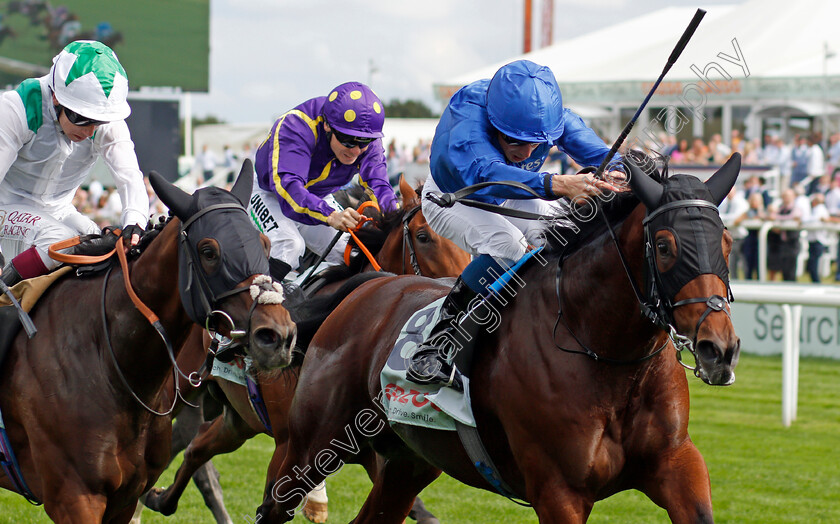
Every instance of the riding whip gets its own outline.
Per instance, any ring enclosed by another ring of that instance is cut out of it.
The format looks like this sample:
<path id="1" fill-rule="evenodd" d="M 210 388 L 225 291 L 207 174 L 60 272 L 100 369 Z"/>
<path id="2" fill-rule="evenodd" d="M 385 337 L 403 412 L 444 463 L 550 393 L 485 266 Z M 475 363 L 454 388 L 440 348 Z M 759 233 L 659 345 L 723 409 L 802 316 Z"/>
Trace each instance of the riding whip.
<path id="1" fill-rule="evenodd" d="M 600 178 L 606 167 L 625 140 L 632 129 L 635 123 L 660 84 L 664 77 L 679 57 L 699 25 L 706 13 L 703 9 L 698 9 L 673 50 L 662 72 L 632 118 L 627 124 L 595 172 L 593 177 Z"/>
<path id="2" fill-rule="evenodd" d="M 38 332 L 33 322 L 27 312 L 22 307 L 6 283 L 0 280 L 0 291 L 7 296 L 16 310 L 22 325 L 30 339 Z"/>
<path id="3" fill-rule="evenodd" d="M 343 232 L 339 230 L 325 250 L 320 254 L 315 264 L 313 265 L 306 278 L 301 282 L 300 287 L 303 288 L 311 279 L 317 269 L 321 264 L 326 257 L 334 247 L 340 239 Z"/>

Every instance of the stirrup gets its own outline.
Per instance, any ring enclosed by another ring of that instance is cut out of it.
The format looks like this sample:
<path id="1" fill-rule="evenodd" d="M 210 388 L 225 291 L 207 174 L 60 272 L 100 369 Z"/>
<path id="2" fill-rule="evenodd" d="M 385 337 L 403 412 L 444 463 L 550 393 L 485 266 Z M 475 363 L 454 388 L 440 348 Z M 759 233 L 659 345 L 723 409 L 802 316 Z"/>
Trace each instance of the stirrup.
<path id="1" fill-rule="evenodd" d="M 448 380 L 443 386 L 451 388 L 459 392 L 464 392 L 464 388 L 462 376 L 455 365 L 452 365 L 452 371 Z"/>

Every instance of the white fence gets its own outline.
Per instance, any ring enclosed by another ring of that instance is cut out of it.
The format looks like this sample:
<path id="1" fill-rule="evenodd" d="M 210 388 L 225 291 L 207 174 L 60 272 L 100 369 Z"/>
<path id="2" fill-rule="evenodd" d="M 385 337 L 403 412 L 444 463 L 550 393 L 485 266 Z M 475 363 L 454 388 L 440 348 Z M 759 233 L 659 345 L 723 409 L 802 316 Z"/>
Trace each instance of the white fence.
<path id="1" fill-rule="evenodd" d="M 800 323 L 802 315 L 802 306 L 840 307 L 840 287 L 834 286 L 799 284 L 783 284 L 779 283 L 767 284 L 738 281 L 732 281 L 731 286 L 736 303 L 777 304 L 781 306 L 783 319 L 782 382 L 782 423 L 788 427 L 796 418 L 798 395 L 798 374 L 800 350 Z"/>

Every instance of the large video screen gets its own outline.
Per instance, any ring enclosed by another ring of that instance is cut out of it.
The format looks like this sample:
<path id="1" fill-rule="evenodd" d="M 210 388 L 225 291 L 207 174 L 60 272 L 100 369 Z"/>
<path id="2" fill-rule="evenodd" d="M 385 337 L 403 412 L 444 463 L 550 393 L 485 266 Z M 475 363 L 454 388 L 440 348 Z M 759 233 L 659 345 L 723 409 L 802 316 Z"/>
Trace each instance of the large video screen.
<path id="1" fill-rule="evenodd" d="M 44 0 L 10 0 L 0 3 L 0 87 L 16 84 L 26 78 L 46 74 L 53 58 L 70 41 L 84 39 L 98 40 L 108 45 L 116 52 L 128 75 L 131 90 L 136 90 L 143 86 L 162 86 L 179 87 L 184 91 L 207 92 L 209 64 L 209 0 L 62 0 L 55 2 Z"/>

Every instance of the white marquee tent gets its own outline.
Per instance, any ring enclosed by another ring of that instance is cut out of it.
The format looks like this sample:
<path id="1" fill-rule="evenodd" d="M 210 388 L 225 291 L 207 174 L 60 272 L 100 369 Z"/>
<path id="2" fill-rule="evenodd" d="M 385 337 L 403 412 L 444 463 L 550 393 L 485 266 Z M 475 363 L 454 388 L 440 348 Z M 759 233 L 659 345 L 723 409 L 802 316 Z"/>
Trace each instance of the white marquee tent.
<path id="1" fill-rule="evenodd" d="M 675 108 L 690 115 L 693 107 L 697 111 L 689 129 L 694 136 L 719 132 L 727 136 L 732 126 L 745 128 L 748 134 L 758 136 L 772 118 L 777 119 L 781 132 L 787 134 L 789 117 L 824 117 L 837 113 L 836 102 L 840 101 L 840 55 L 840 32 L 836 29 L 840 16 L 840 2 L 825 0 L 752 0 L 743 4 L 710 6 L 696 33 L 650 103 L 651 108 Z M 611 135 L 616 135 L 659 76 L 675 44 L 694 14 L 695 8 L 666 8 L 499 63 L 458 76 L 435 86 L 438 96 L 445 100 L 462 86 L 477 79 L 490 78 L 499 67 L 512 60 L 525 58 L 550 67 L 557 76 L 567 106 L 586 117 L 606 120 Z M 658 110 L 644 114 L 636 128 L 645 127 Z M 818 119 L 817 130 L 826 123 Z"/>

